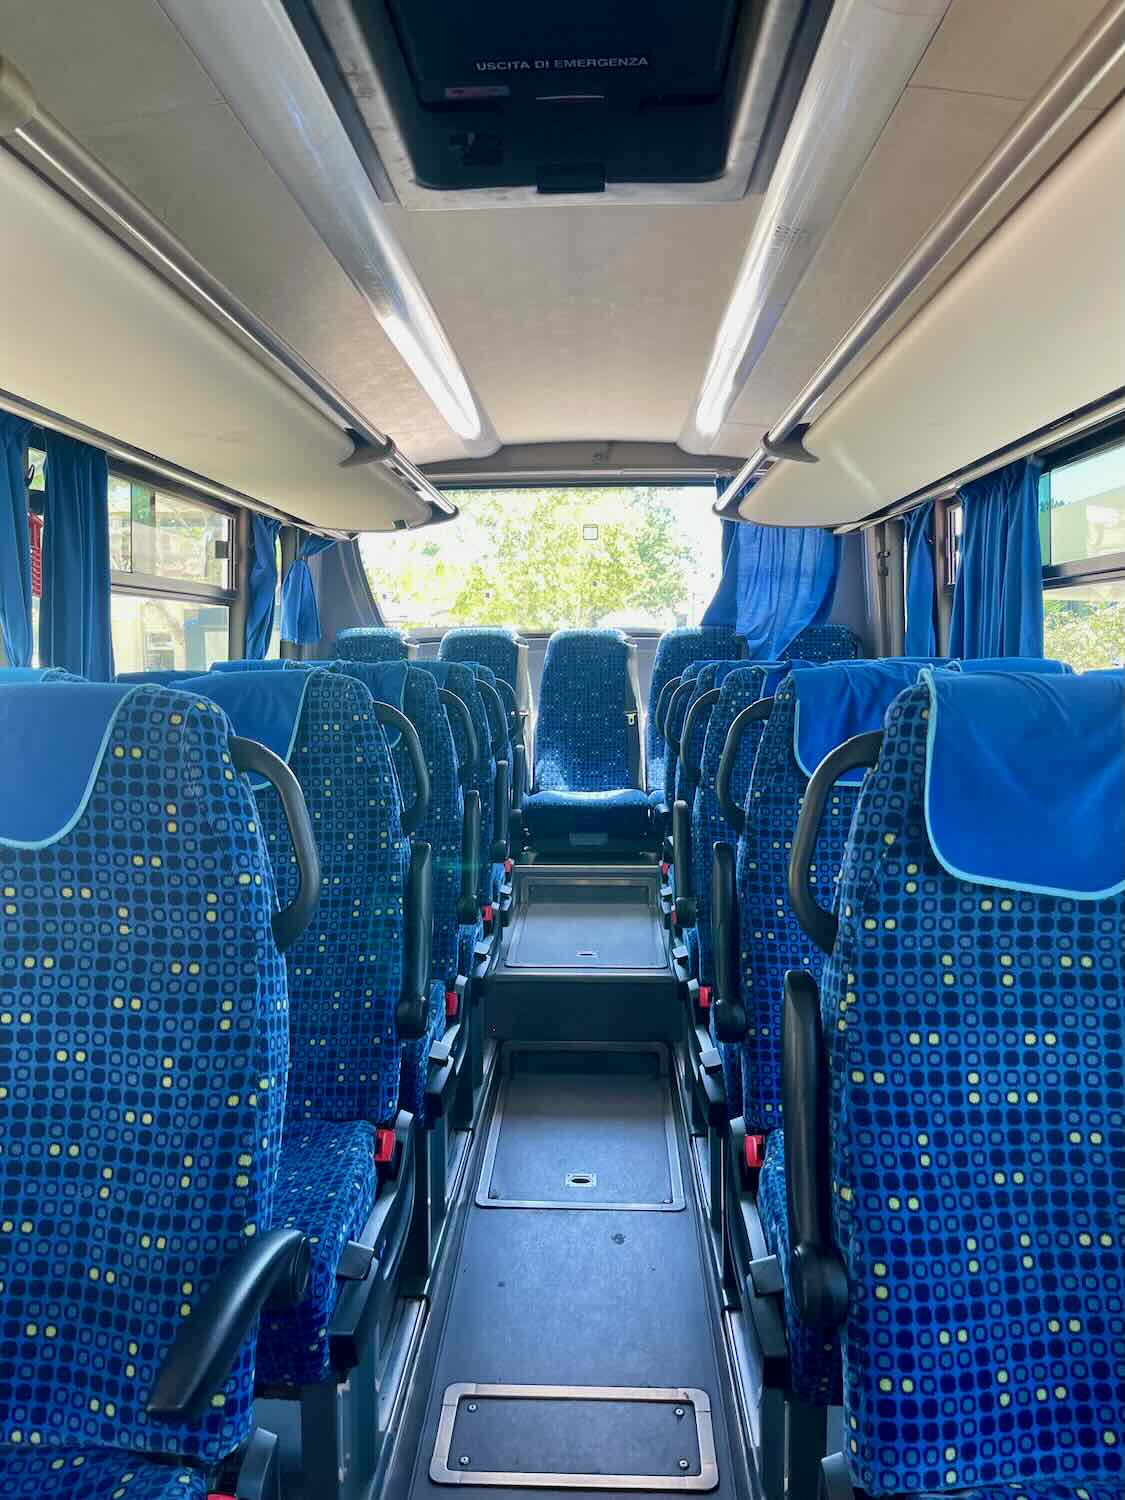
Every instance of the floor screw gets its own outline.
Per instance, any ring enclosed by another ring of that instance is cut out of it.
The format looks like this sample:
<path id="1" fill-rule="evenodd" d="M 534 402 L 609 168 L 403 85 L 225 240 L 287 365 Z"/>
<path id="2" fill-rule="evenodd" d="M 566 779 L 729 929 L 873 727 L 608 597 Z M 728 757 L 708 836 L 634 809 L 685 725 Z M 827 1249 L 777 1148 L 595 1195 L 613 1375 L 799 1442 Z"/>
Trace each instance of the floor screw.
<path id="1" fill-rule="evenodd" d="M 461 1455 L 458 1461 L 460 1466 L 467 1467 L 470 1465 L 470 1456 L 466 1455 Z M 683 1462 L 686 1466 L 686 1461 Z"/>
<path id="2" fill-rule="evenodd" d="M 689 1461 L 685 1458 L 679 1459 L 679 1468 L 686 1471 L 690 1466 Z"/>

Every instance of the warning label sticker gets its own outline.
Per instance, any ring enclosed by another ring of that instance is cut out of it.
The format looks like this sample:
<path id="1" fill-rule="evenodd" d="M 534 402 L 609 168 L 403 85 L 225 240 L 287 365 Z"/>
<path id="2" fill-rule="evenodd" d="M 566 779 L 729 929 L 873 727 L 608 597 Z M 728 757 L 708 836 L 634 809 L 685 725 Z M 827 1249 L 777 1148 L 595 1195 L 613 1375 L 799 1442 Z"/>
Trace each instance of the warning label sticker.
<path id="1" fill-rule="evenodd" d="M 613 71 L 635 68 L 646 68 L 650 66 L 647 55 L 631 56 L 495 59 L 479 59 L 473 64 L 478 73 L 510 73 L 563 70 L 590 70 Z"/>

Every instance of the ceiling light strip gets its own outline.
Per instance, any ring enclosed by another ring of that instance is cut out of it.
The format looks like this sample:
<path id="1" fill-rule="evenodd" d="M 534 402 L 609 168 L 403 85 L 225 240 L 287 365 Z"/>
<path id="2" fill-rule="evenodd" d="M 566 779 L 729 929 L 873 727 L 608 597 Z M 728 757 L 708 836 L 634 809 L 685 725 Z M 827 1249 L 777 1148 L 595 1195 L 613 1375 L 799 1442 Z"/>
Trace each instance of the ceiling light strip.
<path id="1" fill-rule="evenodd" d="M 313 228 L 362 296 L 385 333 L 450 428 L 472 456 L 485 456 L 501 446 L 435 311 L 391 227 L 384 208 L 280 0 L 158 0 L 162 8 L 265 157 L 301 207 Z"/>
<path id="2" fill-rule="evenodd" d="M 887 283 L 770 430 L 764 440 L 774 446 L 787 441 L 837 379 L 938 264 L 1004 192 L 1125 55 L 1125 0 L 1111 0 L 988 158 L 942 216 L 932 226 L 894 276 Z M 714 506 L 717 512 L 729 518 L 738 517 L 737 498 L 748 482 L 755 477 L 768 456 L 764 443 L 751 455 Z"/>

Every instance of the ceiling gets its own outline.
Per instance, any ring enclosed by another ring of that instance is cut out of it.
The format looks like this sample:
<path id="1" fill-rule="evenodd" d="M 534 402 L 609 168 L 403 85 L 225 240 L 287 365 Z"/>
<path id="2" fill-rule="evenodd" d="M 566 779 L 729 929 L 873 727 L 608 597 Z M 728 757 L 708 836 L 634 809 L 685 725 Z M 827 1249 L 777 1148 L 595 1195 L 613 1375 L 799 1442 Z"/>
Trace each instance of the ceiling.
<path id="1" fill-rule="evenodd" d="M 760 201 L 739 202 L 662 205 L 601 204 L 424 212 L 392 207 L 387 212 L 502 442 L 514 445 L 576 441 L 675 442 L 691 409 Z M 40 101 L 139 196 L 222 282 L 272 325 L 416 463 L 458 460 L 464 451 L 370 315 L 369 310 L 153 0 L 102 0 L 96 7 L 67 0 L 10 0 L 0 20 L 0 49 L 28 76 Z M 1101 7 L 1100 0 L 954 0 L 713 448 L 714 453 L 746 454 L 1011 124 Z M 1054 144 L 1057 156 L 1125 86 L 1125 70 L 1108 82 Z M 899 317 L 897 327 L 936 289 L 934 280 Z M 1014 192 L 977 234 L 980 239 L 1018 195 Z"/>

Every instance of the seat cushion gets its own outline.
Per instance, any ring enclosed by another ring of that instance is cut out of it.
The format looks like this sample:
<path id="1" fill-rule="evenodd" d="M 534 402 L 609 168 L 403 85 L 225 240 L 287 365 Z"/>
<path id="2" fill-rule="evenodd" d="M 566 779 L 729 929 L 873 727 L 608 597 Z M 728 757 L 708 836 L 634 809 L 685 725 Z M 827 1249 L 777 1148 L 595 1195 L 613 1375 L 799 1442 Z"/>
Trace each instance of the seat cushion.
<path id="1" fill-rule="evenodd" d="M 778 1258 L 784 1285 L 784 1311 L 790 1362 L 790 1381 L 793 1392 L 804 1402 L 819 1406 L 840 1404 L 842 1397 L 842 1377 L 839 1339 L 835 1330 L 810 1328 L 800 1323 L 792 1296 L 789 1271 L 789 1230 L 787 1212 L 783 1136 L 779 1129 L 769 1137 L 758 1186 L 757 1206 L 767 1248 Z"/>
<path id="2" fill-rule="evenodd" d="M 315 1121 L 291 1121 L 283 1139 L 273 1226 L 303 1230 L 310 1240 L 311 1264 L 308 1292 L 297 1308 L 263 1314 L 258 1349 L 258 1379 L 260 1384 L 298 1386 L 320 1380 L 328 1369 L 328 1326 L 337 1298 L 336 1266 L 346 1241 L 358 1237 L 371 1212 L 377 1193 L 373 1127 L 365 1123 L 344 1124 Z"/>
<path id="3" fill-rule="evenodd" d="M 204 1500 L 209 1488 L 206 1477 L 200 1470 L 151 1462 L 123 1451 L 1 1445 L 0 1450 L 0 1490 L 8 1500 Z"/>
<path id="4" fill-rule="evenodd" d="M 954 1490 L 930 1491 L 923 1493 L 911 1493 L 908 1500 L 1120 1500 L 1121 1488 L 1119 1484 L 1103 1480 L 1091 1481 L 1076 1478 L 1071 1480 L 1048 1479 Z"/>
<path id="5" fill-rule="evenodd" d="M 523 805 L 524 825 L 533 843 L 536 838 L 565 838 L 572 834 L 583 836 L 603 834 L 613 838 L 644 838 L 649 830 L 650 810 L 648 794 L 636 788 L 621 788 L 615 790 L 583 792 L 565 791 L 540 791 L 525 798 Z"/>

